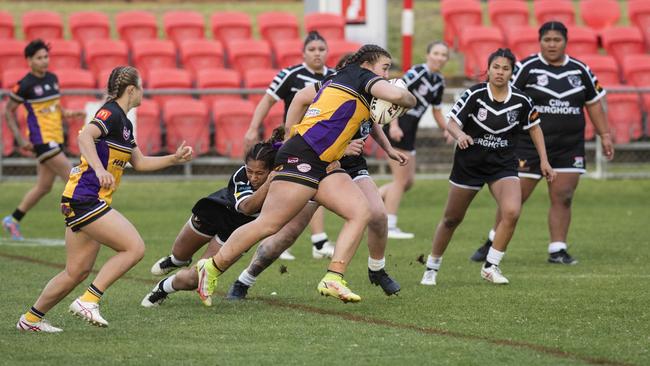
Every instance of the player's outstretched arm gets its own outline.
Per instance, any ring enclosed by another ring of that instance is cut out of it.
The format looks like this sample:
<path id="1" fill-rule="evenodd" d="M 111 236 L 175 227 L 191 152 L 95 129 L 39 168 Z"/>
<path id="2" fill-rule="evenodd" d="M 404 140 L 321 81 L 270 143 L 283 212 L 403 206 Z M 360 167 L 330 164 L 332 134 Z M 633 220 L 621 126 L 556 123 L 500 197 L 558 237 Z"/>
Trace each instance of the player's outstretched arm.
<path id="1" fill-rule="evenodd" d="M 403 166 L 407 164 L 409 160 L 408 155 L 400 152 L 394 149 L 387 138 L 382 128 L 378 124 L 374 123 L 371 131 L 371 135 L 382 149 L 386 152 L 389 157 L 394 160 L 397 161 Z"/>
<path id="2" fill-rule="evenodd" d="M 385 80 L 381 80 L 372 85 L 370 92 L 375 97 L 410 109 L 416 105 L 416 98 L 406 89 L 395 86 Z"/>
<path id="3" fill-rule="evenodd" d="M 193 150 L 191 146 L 186 146 L 184 140 L 174 154 L 159 157 L 149 156 L 145 156 L 137 146 L 133 149 L 130 162 L 137 171 L 153 171 L 165 168 L 174 165 L 188 162 L 192 160 L 193 156 Z"/>
<path id="4" fill-rule="evenodd" d="M 253 114 L 249 127 L 244 137 L 244 151 L 246 151 L 252 147 L 256 143 L 260 141 L 259 132 L 260 127 L 264 119 L 268 114 L 270 110 L 276 102 L 274 98 L 268 94 L 264 94 L 262 98 L 258 103 Z"/>

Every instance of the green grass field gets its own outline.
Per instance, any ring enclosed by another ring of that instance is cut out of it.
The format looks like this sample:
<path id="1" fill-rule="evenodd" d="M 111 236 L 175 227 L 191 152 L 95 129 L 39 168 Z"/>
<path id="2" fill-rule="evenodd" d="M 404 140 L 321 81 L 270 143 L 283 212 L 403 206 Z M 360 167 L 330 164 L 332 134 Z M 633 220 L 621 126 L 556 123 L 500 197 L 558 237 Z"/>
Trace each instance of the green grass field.
<path id="1" fill-rule="evenodd" d="M 153 262 L 168 252 L 194 201 L 222 184 L 208 181 L 178 182 L 132 181 L 126 180 L 116 195 L 113 206 L 133 221 L 148 245 L 145 259 L 105 293 L 101 311 L 111 324 L 107 329 L 94 328 L 67 313 L 67 305 L 82 292 L 93 276 L 47 315 L 48 320 L 66 330 L 58 335 L 18 333 L 14 327 L 19 315 L 31 306 L 44 285 L 66 261 L 63 246 L 15 246 L 4 235 L 0 245 L 0 356 L 0 364 L 67 365 L 94 362 L 101 364 L 355 364 L 544 365 L 623 364 L 646 365 L 650 363 L 650 322 L 647 260 L 650 256 L 648 220 L 650 181 L 582 181 L 577 193 L 570 239 L 571 251 L 581 262 L 573 267 L 546 264 L 546 189 L 541 186 L 527 204 L 502 268 L 512 283 L 499 288 L 480 279 L 478 266 L 467 258 L 483 240 L 492 221 L 494 205 L 487 191 L 480 193 L 446 253 L 437 288 L 418 285 L 423 269 L 417 257 L 430 251 L 432 229 L 440 217 L 447 190 L 446 181 L 419 181 L 415 189 L 406 196 L 400 218 L 402 229 L 416 232 L 416 240 L 390 241 L 386 267 L 402 284 L 400 296 L 388 298 L 367 280 L 365 240 L 346 275 L 351 287 L 364 298 L 359 304 L 347 304 L 317 295 L 316 286 L 328 263 L 311 258 L 307 235 L 303 235 L 293 250 L 299 260 L 284 263 L 289 271 L 281 275 L 278 262 L 262 275 L 246 301 L 232 303 L 217 297 L 212 308 L 203 307 L 195 293 L 177 293 L 159 308 L 145 309 L 138 304 L 157 280 L 148 271 Z M 57 184 L 52 193 L 22 220 L 25 237 L 60 240 L 64 232 L 57 202 L 63 186 Z M 1 182 L 0 208 L 8 214 L 29 186 L 30 182 Z M 250 259 L 249 254 L 220 278 L 220 297 Z M 339 229 L 340 220 L 329 215 L 327 224 L 331 236 Z M 97 263 L 101 265 L 111 253 L 103 248 Z"/>

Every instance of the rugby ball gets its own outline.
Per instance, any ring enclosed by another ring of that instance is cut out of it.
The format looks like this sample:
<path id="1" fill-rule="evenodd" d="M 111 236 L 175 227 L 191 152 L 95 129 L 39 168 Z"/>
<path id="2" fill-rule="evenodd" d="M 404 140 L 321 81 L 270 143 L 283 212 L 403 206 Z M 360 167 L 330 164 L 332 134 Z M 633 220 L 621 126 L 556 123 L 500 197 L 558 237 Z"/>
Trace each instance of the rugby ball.
<path id="1" fill-rule="evenodd" d="M 370 104 L 370 114 L 372 121 L 380 125 L 384 125 L 390 123 L 392 120 L 401 116 L 406 112 L 406 108 L 375 97 L 373 97 Z M 388 81 L 395 86 L 405 89 L 407 89 L 405 82 L 401 79 L 392 79 Z"/>

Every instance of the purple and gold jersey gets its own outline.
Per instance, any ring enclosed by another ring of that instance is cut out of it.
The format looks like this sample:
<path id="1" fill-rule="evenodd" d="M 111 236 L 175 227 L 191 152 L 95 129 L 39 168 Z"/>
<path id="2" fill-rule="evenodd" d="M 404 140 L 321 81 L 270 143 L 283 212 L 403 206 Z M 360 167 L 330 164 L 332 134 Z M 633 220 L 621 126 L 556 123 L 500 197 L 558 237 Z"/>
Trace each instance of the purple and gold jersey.
<path id="1" fill-rule="evenodd" d="M 300 134 L 308 145 L 317 153 L 322 161 L 331 162 L 340 159 L 350 141 L 360 128 L 362 123 L 370 119 L 369 105 L 372 98 L 370 90 L 377 81 L 384 79 L 371 71 L 363 68 L 356 64 L 351 64 L 316 85 L 318 91 L 301 122 L 292 128 L 291 135 Z"/>
<path id="2" fill-rule="evenodd" d="M 28 113 L 27 117 L 28 133 L 30 142 L 34 145 L 46 144 L 52 142 L 62 144 L 64 140 L 63 135 L 62 120 L 62 116 L 60 104 L 60 95 L 57 76 L 47 71 L 41 79 L 30 73 L 29 73 L 16 84 L 9 95 L 11 99 L 18 103 L 22 103 L 25 107 Z"/>
<path id="3" fill-rule="evenodd" d="M 94 118 L 90 123 L 98 127 L 101 131 L 101 135 L 95 142 L 97 153 L 102 164 L 107 171 L 114 176 L 115 180 L 114 188 L 101 188 L 94 171 L 82 155 L 80 164 L 72 169 L 69 179 L 64 191 L 63 196 L 76 201 L 90 201 L 100 199 L 111 205 L 112 195 L 119 185 L 124 168 L 131 158 L 132 151 L 136 146 L 133 134 L 133 126 L 120 106 L 115 102 L 108 102 L 96 113 Z"/>

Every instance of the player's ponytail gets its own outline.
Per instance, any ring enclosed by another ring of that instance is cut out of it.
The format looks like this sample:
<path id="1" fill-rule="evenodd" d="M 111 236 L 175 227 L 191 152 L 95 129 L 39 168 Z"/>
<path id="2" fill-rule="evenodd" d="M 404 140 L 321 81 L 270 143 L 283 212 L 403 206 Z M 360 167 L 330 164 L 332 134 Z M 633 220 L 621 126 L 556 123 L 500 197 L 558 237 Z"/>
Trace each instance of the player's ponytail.
<path id="1" fill-rule="evenodd" d="M 107 83 L 107 102 L 113 101 L 121 97 L 128 85 L 138 86 L 139 76 L 137 69 L 131 66 L 118 66 L 112 70 Z"/>
<path id="2" fill-rule="evenodd" d="M 258 143 L 248 150 L 245 156 L 245 162 L 247 163 L 251 160 L 260 161 L 264 162 L 265 168 L 272 170 L 275 164 L 275 159 L 279 144 L 283 141 L 285 131 L 283 125 L 273 130 L 272 135 L 269 139 Z"/>
<path id="3" fill-rule="evenodd" d="M 303 48 L 303 52 L 305 51 L 309 43 L 315 41 L 321 41 L 327 45 L 325 38 L 324 38 L 316 31 L 310 31 L 305 38 Z"/>
<path id="4" fill-rule="evenodd" d="M 388 58 L 392 58 L 389 52 L 379 46 L 371 44 L 367 44 L 362 46 L 358 51 L 351 55 L 341 68 L 345 67 L 352 64 L 356 64 L 360 65 L 366 62 L 373 64 L 378 61 L 381 56 L 384 56 Z"/>

